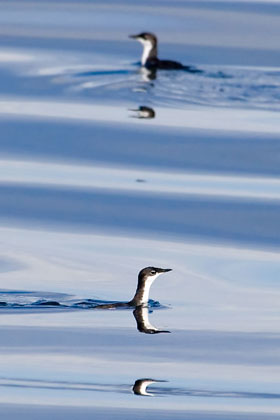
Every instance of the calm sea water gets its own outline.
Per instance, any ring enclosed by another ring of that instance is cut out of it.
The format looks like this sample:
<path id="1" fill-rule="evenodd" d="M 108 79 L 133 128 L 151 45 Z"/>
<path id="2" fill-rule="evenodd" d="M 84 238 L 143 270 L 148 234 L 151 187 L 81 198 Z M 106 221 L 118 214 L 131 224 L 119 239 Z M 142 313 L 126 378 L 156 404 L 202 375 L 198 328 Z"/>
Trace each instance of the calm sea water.
<path id="1" fill-rule="evenodd" d="M 280 418 L 280 312 L 279 259 L 280 235 L 280 132 L 279 113 L 280 85 L 279 36 L 280 2 L 254 1 L 127 1 L 10 1 L 0 2 L 0 303 L 0 414 L 2 419 L 141 419 L 244 420 Z M 143 31 L 154 31 L 160 39 L 159 55 L 196 66 L 204 72 L 198 74 L 162 71 L 151 77 L 139 69 L 141 46 L 129 39 L 127 35 Z M 128 301 L 135 292 L 138 270 L 149 265 L 172 268 L 172 272 L 162 275 L 152 286 L 149 312 L 137 314 L 132 310 L 95 310 L 97 303 Z M 150 329 L 168 330 L 172 333 L 145 334 L 139 323 L 141 316 L 148 317 Z M 140 107 L 148 108 L 143 115 Z"/>

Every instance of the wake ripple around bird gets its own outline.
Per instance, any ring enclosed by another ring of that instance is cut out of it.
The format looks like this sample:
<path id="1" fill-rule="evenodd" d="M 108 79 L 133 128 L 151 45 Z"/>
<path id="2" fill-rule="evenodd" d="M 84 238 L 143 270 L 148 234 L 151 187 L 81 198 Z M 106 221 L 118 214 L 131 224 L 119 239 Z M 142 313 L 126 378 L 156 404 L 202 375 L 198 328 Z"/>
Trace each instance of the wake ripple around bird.
<path id="1" fill-rule="evenodd" d="M 278 69 L 255 68 L 227 66 L 200 66 L 202 73 L 194 74 L 183 71 L 158 71 L 155 80 L 150 80 L 144 72 L 134 67 L 130 70 L 126 69 L 106 71 L 100 70 L 68 74 L 67 88 L 87 97 L 91 96 L 102 99 L 104 98 L 114 100 L 139 101 L 155 106 L 159 103 L 166 106 L 180 106 L 192 104 L 210 106 L 275 110 L 280 110 L 280 82 Z"/>
<path id="2" fill-rule="evenodd" d="M 0 310 L 9 309 L 50 309 L 59 310 L 91 309 L 98 308 L 100 305 L 117 303 L 119 301 L 109 301 L 97 299 L 83 299 L 73 298 L 73 296 L 60 293 L 47 293 L 39 292 L 17 291 L 8 291 L 0 291 Z M 156 309 L 162 309 L 167 307 L 151 299 L 149 301 L 149 307 L 151 310 Z M 133 309 L 129 307 L 121 307 L 119 308 L 112 308 L 118 310 Z"/>

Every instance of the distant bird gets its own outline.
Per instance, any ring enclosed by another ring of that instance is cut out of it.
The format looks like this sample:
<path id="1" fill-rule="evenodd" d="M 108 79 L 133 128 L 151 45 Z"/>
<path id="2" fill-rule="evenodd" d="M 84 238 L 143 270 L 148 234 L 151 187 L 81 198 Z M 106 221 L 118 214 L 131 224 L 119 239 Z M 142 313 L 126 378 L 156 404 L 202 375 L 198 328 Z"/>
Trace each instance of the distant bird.
<path id="1" fill-rule="evenodd" d="M 146 390 L 146 388 L 150 385 L 154 383 L 160 382 L 164 382 L 166 381 L 161 381 L 148 378 L 142 378 L 144 379 L 140 379 L 136 380 L 132 388 L 132 390 L 135 395 L 146 396 L 153 396 L 155 395 L 151 393 Z"/>
<path id="2" fill-rule="evenodd" d="M 136 109 L 130 109 L 130 111 L 132 111 L 136 113 L 133 117 L 140 119 L 151 119 L 155 118 L 156 114 L 153 108 L 145 106 L 140 106 Z"/>
<path id="3" fill-rule="evenodd" d="M 184 70 L 193 73 L 201 73 L 202 71 L 192 66 L 186 66 L 177 61 L 165 60 L 160 60 L 157 56 L 157 38 L 153 33 L 144 32 L 136 35 L 130 35 L 129 37 L 138 41 L 143 45 L 143 51 L 141 59 L 141 65 L 146 68 L 152 70 L 162 69 L 165 70 Z"/>
<path id="4" fill-rule="evenodd" d="M 148 305 L 150 287 L 156 278 L 161 274 L 166 272 L 173 271 L 170 269 L 166 269 L 154 267 L 146 267 L 141 270 L 138 275 L 138 283 L 137 287 L 136 292 L 132 300 L 128 302 L 119 302 L 107 304 L 104 304 L 96 306 L 96 309 L 112 309 L 122 307 L 137 307 L 143 305 Z"/>

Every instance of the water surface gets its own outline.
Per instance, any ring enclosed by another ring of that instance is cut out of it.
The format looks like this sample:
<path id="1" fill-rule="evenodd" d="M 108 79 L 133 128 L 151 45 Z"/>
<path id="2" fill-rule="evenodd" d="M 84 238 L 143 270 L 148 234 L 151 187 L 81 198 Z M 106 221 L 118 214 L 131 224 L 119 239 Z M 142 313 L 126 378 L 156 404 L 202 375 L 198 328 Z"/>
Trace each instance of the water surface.
<path id="1" fill-rule="evenodd" d="M 279 347 L 280 343 L 279 314 L 279 205 L 280 132 L 279 117 L 279 2 L 249 1 L 161 1 L 133 4 L 125 0 L 106 3 L 70 0 L 59 2 L 49 1 L 12 1 L 0 3 L 0 152 L 0 319 L 1 323 L 0 364 L 0 412 L 3 418 L 15 419 L 56 418 L 151 418 L 216 420 L 275 419 L 279 417 Z M 178 60 L 201 69 L 203 73 L 159 72 L 152 77 L 139 69 L 140 46 L 128 39 L 128 35 L 145 30 L 156 32 L 160 39 L 160 57 Z M 129 301 L 135 292 L 138 270 L 150 265 L 174 269 L 157 279 L 152 288 L 150 305 L 141 315 L 149 327 L 141 330 L 132 309 L 96 310 L 96 304 Z"/>

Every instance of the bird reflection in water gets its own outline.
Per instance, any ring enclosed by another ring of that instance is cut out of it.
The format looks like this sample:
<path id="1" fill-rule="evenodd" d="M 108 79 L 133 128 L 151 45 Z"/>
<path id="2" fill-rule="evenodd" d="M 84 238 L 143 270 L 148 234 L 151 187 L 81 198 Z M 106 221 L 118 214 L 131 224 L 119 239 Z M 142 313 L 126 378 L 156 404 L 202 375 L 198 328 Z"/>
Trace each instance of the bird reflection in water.
<path id="1" fill-rule="evenodd" d="M 143 396 L 154 396 L 154 394 L 152 393 L 147 391 L 147 387 L 154 383 L 165 382 L 167 382 L 162 380 L 158 380 L 147 378 L 142 378 L 144 379 L 140 379 L 136 380 L 132 388 L 132 392 L 136 395 Z"/>
<path id="2" fill-rule="evenodd" d="M 135 114 L 130 116 L 131 118 L 146 119 L 152 119 L 156 117 L 156 114 L 153 108 L 145 106 L 140 106 L 136 109 L 129 109 L 129 111 L 131 111 L 135 113 Z"/>
<path id="3" fill-rule="evenodd" d="M 157 69 L 153 68 L 150 68 L 142 67 L 139 69 L 139 73 L 141 77 L 142 82 L 152 82 L 156 80 L 157 78 Z M 154 84 L 152 83 L 149 84 L 150 87 L 154 87 Z"/>
<path id="4" fill-rule="evenodd" d="M 137 328 L 139 332 L 147 334 L 170 333 L 170 331 L 166 330 L 161 330 L 152 325 L 149 320 L 149 307 L 146 305 L 139 305 L 141 306 L 137 306 L 133 312 L 137 325 Z"/>

